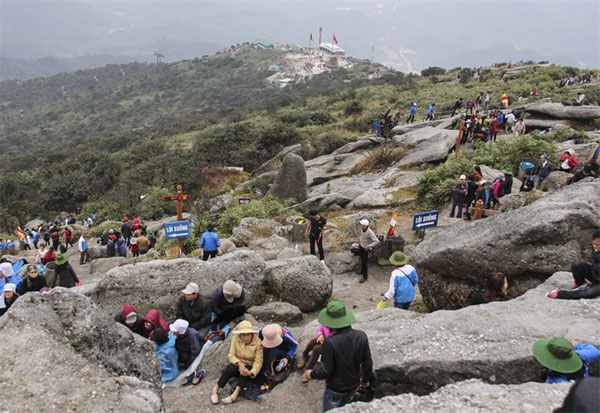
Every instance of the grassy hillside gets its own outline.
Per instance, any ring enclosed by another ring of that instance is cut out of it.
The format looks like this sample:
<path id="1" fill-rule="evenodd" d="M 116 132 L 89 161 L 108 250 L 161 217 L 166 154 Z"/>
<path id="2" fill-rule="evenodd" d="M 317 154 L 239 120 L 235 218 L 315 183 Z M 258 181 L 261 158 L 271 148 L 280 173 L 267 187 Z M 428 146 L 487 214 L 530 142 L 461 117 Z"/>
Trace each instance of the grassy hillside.
<path id="1" fill-rule="evenodd" d="M 163 212 L 156 200 L 180 182 L 193 197 L 213 195 L 215 190 L 204 185 L 203 169 L 210 167 L 211 186 L 215 183 L 216 166 L 242 166 L 250 172 L 285 146 L 301 142 L 305 159 L 326 153 L 370 131 L 370 125 L 389 109 L 407 111 L 412 100 L 419 102 L 418 120 L 424 118 L 426 105 L 435 101 L 439 112 L 447 111 L 457 97 L 474 98 L 478 92 L 489 90 L 496 105 L 502 92 L 506 91 L 514 103 L 520 95 L 526 104 L 531 86 L 536 85 L 541 97 L 549 96 L 556 100 L 572 99 L 574 91 L 556 88 L 559 78 L 576 75 L 579 70 L 563 67 L 531 67 L 503 82 L 504 69 L 487 70 L 477 81 L 464 76 L 467 71 L 455 70 L 445 74 L 427 77 L 390 73 L 375 79 L 367 78 L 379 68 L 366 61 L 357 61 L 351 69 L 336 69 L 285 89 L 266 82 L 269 64 L 281 62 L 282 50 L 245 50 L 167 64 L 142 64 L 110 65 L 103 68 L 26 81 L 9 81 L 0 83 L 1 124 L 0 157 L 3 173 L 0 177 L 0 225 L 9 228 L 16 222 L 61 211 L 99 212 L 101 216 L 117 218 L 121 213 L 155 216 Z M 600 95 L 597 90 L 587 94 L 592 101 Z M 147 195 L 140 203 L 139 195 Z M 229 185 L 236 181 L 228 178 Z"/>

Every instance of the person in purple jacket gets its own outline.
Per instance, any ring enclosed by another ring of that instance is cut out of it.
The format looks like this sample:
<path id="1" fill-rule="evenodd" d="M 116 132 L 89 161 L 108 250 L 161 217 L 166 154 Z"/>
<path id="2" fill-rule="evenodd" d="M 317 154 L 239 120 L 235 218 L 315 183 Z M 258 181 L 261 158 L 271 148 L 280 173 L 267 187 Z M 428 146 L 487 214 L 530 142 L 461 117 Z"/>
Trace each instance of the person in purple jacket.
<path id="1" fill-rule="evenodd" d="M 570 338 L 559 337 L 555 337 L 551 339 L 540 339 L 535 342 L 533 348 L 533 354 L 537 361 L 547 369 L 546 376 L 546 383 L 550 384 L 566 382 L 573 380 L 578 380 L 589 376 L 589 365 L 600 358 L 600 350 L 591 344 L 579 343 Z"/>

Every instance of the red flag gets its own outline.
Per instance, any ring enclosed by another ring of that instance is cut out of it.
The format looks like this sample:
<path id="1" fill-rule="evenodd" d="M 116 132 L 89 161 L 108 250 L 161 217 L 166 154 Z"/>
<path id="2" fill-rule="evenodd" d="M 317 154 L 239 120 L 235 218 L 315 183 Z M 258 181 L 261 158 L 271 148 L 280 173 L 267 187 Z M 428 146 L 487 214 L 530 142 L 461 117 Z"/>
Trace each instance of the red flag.
<path id="1" fill-rule="evenodd" d="M 397 228 L 398 218 L 397 212 L 394 212 L 390 222 L 387 235 L 390 236 L 394 236 L 395 232 Z"/>
<path id="2" fill-rule="evenodd" d="M 333 40 L 334 44 L 338 44 L 338 40 L 336 36 L 335 37 L 335 33 L 333 36 Z"/>

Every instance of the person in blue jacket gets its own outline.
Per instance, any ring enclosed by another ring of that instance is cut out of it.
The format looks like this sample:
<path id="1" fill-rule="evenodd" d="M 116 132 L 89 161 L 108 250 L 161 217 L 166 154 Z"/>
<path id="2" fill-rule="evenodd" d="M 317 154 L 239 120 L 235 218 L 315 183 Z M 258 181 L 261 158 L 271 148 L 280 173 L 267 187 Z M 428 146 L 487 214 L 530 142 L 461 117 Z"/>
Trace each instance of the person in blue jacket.
<path id="1" fill-rule="evenodd" d="M 160 328 L 152 330 L 149 337 L 152 342 L 153 340 L 157 353 L 161 374 L 162 383 L 168 382 L 176 378 L 179 373 L 178 362 L 178 354 L 175 345 L 175 338 L 172 333 L 170 333 Z"/>
<path id="2" fill-rule="evenodd" d="M 589 376 L 589 365 L 600 358 L 600 350 L 591 344 L 579 343 L 570 338 L 559 337 L 555 337 L 551 339 L 541 339 L 536 341 L 533 346 L 533 354 L 537 361 L 547 369 L 546 383 L 550 384 L 566 382 L 573 380 L 578 380 Z"/>
<path id="3" fill-rule="evenodd" d="M 203 233 L 200 242 L 200 246 L 203 250 L 203 261 L 207 261 L 209 258 L 215 258 L 218 249 L 221 245 L 219 237 L 214 231 L 214 227 L 211 225 L 209 225 L 206 232 Z"/>
<path id="4" fill-rule="evenodd" d="M 413 102 L 409 111 L 409 116 L 407 120 L 407 123 L 411 123 L 414 122 L 414 118 L 416 114 L 417 107 L 417 103 L 415 102 Z"/>
<path id="5" fill-rule="evenodd" d="M 433 120 L 434 120 L 435 112 L 435 103 L 431 103 L 429 107 L 427 113 L 426 121 Z"/>
<path id="6" fill-rule="evenodd" d="M 34 230 L 32 230 L 33 242 L 35 249 L 38 249 L 38 244 L 40 240 L 40 234 L 38 231 Z"/>
<path id="7" fill-rule="evenodd" d="M 23 264 L 23 260 L 20 260 L 20 262 L 14 265 L 18 268 L 16 273 L 13 265 L 9 262 L 4 262 L 0 263 L 0 293 L 3 291 L 5 284 L 11 283 L 16 286 L 16 291 L 18 291 L 22 282 L 21 278 L 18 276 L 18 272 Z"/>
<path id="8" fill-rule="evenodd" d="M 389 289 L 384 295 L 383 301 L 394 299 L 394 307 L 402 309 L 408 310 L 414 298 L 414 287 L 419 281 L 418 275 L 415 268 L 408 264 L 410 258 L 401 251 L 395 251 L 388 260 L 395 266 L 390 278 Z"/>

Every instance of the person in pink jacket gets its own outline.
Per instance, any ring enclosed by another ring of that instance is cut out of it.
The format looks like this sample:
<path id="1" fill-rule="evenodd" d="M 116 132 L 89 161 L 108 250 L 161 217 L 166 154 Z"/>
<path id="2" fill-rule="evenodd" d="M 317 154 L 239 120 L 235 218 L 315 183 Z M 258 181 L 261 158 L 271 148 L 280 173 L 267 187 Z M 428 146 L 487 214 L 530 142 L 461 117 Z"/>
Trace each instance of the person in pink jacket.
<path id="1" fill-rule="evenodd" d="M 326 338 L 331 336 L 336 332 L 323 325 L 320 325 L 316 332 L 315 337 L 309 341 L 304 351 L 303 351 L 301 360 L 298 361 L 297 366 L 300 369 L 306 367 L 307 370 L 311 370 L 314 366 L 318 360 L 321 354 L 322 350 L 322 346 Z M 302 381 L 304 383 L 308 381 L 303 378 Z"/>

